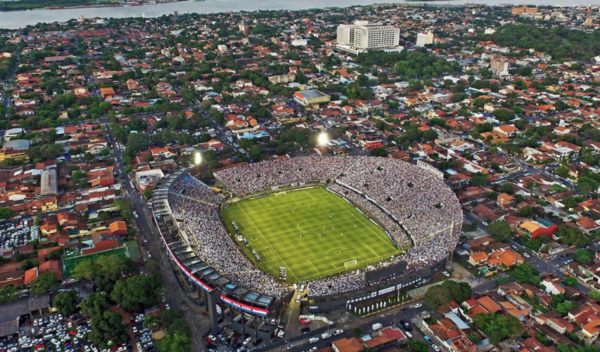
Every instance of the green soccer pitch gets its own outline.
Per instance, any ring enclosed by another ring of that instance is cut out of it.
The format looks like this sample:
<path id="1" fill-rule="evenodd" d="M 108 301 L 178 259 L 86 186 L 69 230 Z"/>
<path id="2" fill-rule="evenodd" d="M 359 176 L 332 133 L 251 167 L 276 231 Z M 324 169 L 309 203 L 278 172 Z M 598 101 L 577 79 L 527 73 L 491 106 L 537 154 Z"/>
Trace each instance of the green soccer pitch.
<path id="1" fill-rule="evenodd" d="M 243 248 L 249 258 L 262 270 L 279 279 L 279 268 L 284 265 L 287 269 L 287 282 L 302 282 L 363 268 L 370 264 L 375 264 L 382 260 L 386 260 L 400 252 L 383 231 L 343 199 L 322 188 L 314 188 L 255 199 L 245 200 L 231 205 L 223 211 L 223 218 L 228 228 L 232 231 L 231 221 L 235 222 L 243 236 L 247 239 L 249 246 Z M 250 251 L 255 249 L 261 260 L 257 262 Z M 344 264 L 356 260 L 356 266 Z"/>

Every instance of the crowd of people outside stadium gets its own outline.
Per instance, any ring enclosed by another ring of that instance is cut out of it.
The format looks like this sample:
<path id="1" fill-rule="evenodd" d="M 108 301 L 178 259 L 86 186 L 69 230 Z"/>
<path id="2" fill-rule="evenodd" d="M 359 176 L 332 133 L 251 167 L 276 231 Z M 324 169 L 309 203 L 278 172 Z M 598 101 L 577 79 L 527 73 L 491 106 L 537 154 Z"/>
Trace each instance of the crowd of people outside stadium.
<path id="1" fill-rule="evenodd" d="M 394 159 L 356 156 L 340 157 L 306 157 L 263 162 L 215 171 L 216 178 L 237 195 L 250 195 L 283 187 L 297 186 L 302 184 L 338 180 L 330 183 L 331 189 L 343 195 L 375 217 L 389 234 L 398 247 L 409 243 L 408 234 L 414 245 L 403 255 L 392 260 L 406 260 L 408 268 L 404 275 L 429 267 L 445 258 L 449 249 L 456 245 L 460 231 L 452 230 L 461 228 L 462 220 L 462 210 L 454 194 L 437 175 L 418 166 Z M 180 227 L 195 237 L 198 243 L 197 255 L 233 283 L 262 294 L 277 296 L 282 296 L 286 289 L 270 275 L 261 271 L 247 259 L 228 234 L 219 217 L 219 204 L 224 198 L 215 191 L 188 175 L 183 175 L 170 186 L 169 204 L 175 217 L 183 220 Z M 338 294 L 385 282 L 388 278 L 366 283 L 362 272 L 356 272 L 314 280 L 308 284 L 309 294 L 314 296 Z M 374 270 L 386 263 L 363 270 Z M 390 215 L 380 209 L 385 208 Z"/>

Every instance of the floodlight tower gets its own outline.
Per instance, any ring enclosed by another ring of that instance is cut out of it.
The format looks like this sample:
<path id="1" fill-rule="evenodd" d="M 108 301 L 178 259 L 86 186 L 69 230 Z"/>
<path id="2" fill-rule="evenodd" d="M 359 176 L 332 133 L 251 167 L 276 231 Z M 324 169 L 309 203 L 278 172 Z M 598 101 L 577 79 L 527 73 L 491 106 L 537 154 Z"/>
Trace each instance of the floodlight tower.
<path id="1" fill-rule="evenodd" d="M 194 163 L 197 169 L 197 177 L 201 176 L 200 175 L 200 165 L 202 161 L 202 155 L 200 151 L 196 151 L 194 155 Z"/>
<path id="2" fill-rule="evenodd" d="M 329 140 L 329 136 L 325 132 L 321 132 L 318 137 L 318 145 L 321 146 L 325 146 L 328 144 Z"/>

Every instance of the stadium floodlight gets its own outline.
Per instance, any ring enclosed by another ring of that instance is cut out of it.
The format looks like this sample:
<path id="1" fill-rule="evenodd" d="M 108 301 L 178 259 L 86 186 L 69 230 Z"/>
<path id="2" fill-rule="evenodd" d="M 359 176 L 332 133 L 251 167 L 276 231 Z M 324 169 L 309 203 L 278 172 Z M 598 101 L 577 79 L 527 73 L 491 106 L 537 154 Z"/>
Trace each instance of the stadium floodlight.
<path id="1" fill-rule="evenodd" d="M 328 137 L 327 133 L 323 132 L 321 132 L 318 137 L 318 144 L 319 146 L 323 146 L 327 145 L 329 141 L 329 137 Z"/>
<path id="2" fill-rule="evenodd" d="M 200 152 L 198 151 L 197 150 L 194 156 L 194 164 L 197 166 L 201 164 L 202 160 L 202 156 Z"/>

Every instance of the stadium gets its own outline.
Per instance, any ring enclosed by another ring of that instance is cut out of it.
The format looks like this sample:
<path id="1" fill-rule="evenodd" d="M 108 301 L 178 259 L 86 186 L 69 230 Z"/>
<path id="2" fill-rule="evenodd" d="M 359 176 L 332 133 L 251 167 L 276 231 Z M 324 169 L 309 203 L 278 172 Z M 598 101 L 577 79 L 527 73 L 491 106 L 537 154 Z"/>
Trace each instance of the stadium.
<path id="1" fill-rule="evenodd" d="M 339 308 L 352 302 L 371 299 L 412 285 L 441 267 L 457 243 L 462 223 L 462 209 L 452 190 L 445 185 L 442 174 L 425 163 L 412 164 L 394 159 L 359 156 L 301 157 L 247 164 L 215 171 L 216 187 L 226 190 L 220 193 L 182 171 L 165 177 L 154 193 L 153 209 L 156 223 L 169 253 L 186 278 L 206 293 L 207 305 L 224 303 L 237 310 L 264 318 L 275 315 L 293 294 L 292 283 L 302 283 L 308 286 L 307 301 L 311 311 L 327 311 Z"/>

